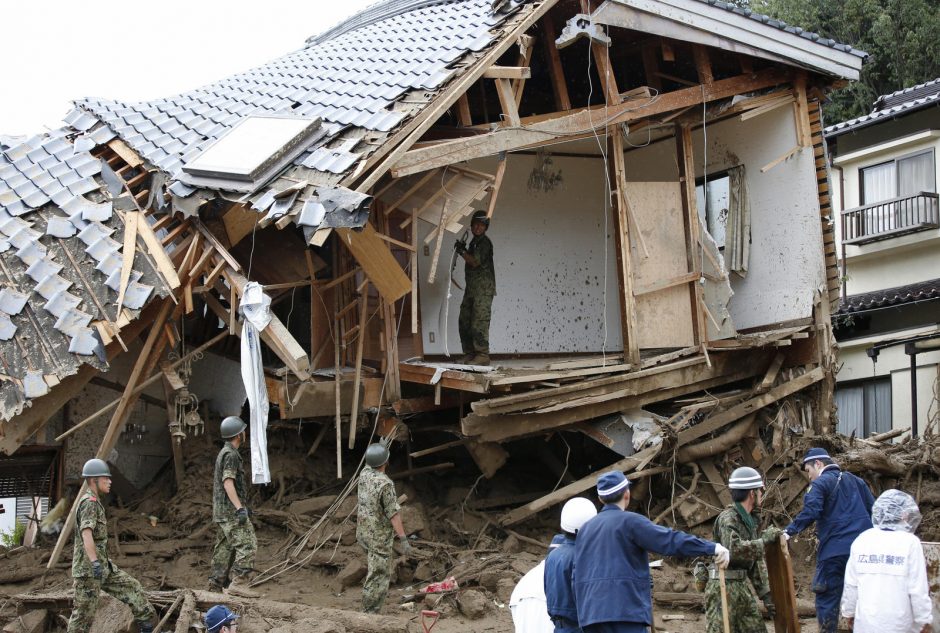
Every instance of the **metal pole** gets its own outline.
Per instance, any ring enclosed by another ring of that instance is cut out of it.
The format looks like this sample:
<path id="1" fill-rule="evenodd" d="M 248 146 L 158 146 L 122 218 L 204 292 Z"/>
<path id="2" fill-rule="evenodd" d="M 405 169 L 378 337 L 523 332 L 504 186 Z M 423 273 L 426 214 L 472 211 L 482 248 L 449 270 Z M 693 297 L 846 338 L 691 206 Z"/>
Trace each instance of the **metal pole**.
<path id="1" fill-rule="evenodd" d="M 905 351 L 910 358 L 911 404 L 912 417 L 911 422 L 911 436 L 915 439 L 918 435 L 918 416 L 916 362 L 917 354 L 918 350 L 915 347 L 914 343 L 907 343 L 905 346 Z"/>

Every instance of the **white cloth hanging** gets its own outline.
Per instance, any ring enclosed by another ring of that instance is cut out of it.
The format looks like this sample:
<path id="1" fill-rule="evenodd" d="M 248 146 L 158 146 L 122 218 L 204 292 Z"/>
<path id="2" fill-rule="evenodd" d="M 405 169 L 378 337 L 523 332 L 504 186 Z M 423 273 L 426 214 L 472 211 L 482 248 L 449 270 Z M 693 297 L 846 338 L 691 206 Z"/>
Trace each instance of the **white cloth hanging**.
<path id="1" fill-rule="evenodd" d="M 268 460 L 266 431 L 268 419 L 269 404 L 261 355 L 260 333 L 272 320 L 270 309 L 271 298 L 264 293 L 261 285 L 256 282 L 249 282 L 244 289 L 239 307 L 239 310 L 244 318 L 241 339 L 241 372 L 250 408 L 250 449 L 252 484 L 266 484 L 271 482 Z"/>

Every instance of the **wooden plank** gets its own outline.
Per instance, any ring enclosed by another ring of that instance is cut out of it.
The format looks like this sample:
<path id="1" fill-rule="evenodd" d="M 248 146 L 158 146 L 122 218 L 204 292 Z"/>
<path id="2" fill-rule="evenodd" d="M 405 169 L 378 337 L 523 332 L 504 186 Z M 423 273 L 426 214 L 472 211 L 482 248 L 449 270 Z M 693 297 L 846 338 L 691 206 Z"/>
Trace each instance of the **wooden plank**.
<path id="1" fill-rule="evenodd" d="M 760 168 L 761 173 L 765 173 L 774 167 L 790 158 L 800 151 L 802 148 L 798 145 L 762 167 Z"/>
<path id="2" fill-rule="evenodd" d="M 434 283 L 441 253 L 443 238 L 445 231 L 445 221 L 451 199 L 448 197 L 443 201 L 440 218 L 436 232 L 436 240 L 428 275 L 428 284 Z"/>
<path id="3" fill-rule="evenodd" d="M 199 220 L 195 218 L 194 223 L 197 230 L 201 233 L 208 243 L 212 245 L 218 253 L 234 271 L 241 272 L 242 268 L 238 261 L 231 255 L 225 247 L 207 227 Z"/>
<path id="4" fill-rule="evenodd" d="M 531 78 L 531 71 L 529 67 L 523 67 L 519 66 L 515 67 L 503 66 L 491 66 L 484 71 L 483 77 L 490 79 L 526 79 Z"/>
<path id="5" fill-rule="evenodd" d="M 122 254 L 122 265 L 120 277 L 120 283 L 116 307 L 116 317 L 120 314 L 133 266 L 136 250 L 137 227 L 140 216 L 140 212 L 136 211 L 127 211 L 124 217 L 125 224 Z"/>
<path id="6" fill-rule="evenodd" d="M 700 83 L 706 85 L 713 83 L 713 77 L 711 63 L 709 56 L 708 49 L 704 46 L 693 43 L 693 55 L 698 77 Z"/>
<path id="7" fill-rule="evenodd" d="M 683 446 L 742 417 L 820 381 L 825 377 L 825 371 L 821 366 L 779 385 L 763 394 L 732 407 L 718 414 L 711 416 L 702 422 L 678 434 L 678 446 Z"/>
<path id="8" fill-rule="evenodd" d="M 691 125 L 681 124 L 676 127 L 677 156 L 679 169 L 681 200 L 684 213 L 684 226 L 688 269 L 690 273 L 701 273 L 700 240 L 700 223 L 696 200 L 695 183 L 694 151 L 691 133 Z M 689 285 L 689 294 L 691 306 L 693 336 L 694 344 L 702 344 L 708 340 L 703 307 L 705 305 L 703 285 L 696 282 Z"/>
<path id="9" fill-rule="evenodd" d="M 534 46 L 535 37 L 527 35 L 521 35 L 518 41 L 520 49 L 520 54 L 517 62 L 517 66 L 529 69 Z M 527 77 L 515 79 L 512 83 L 515 104 L 517 108 L 520 106 Z"/>
<path id="10" fill-rule="evenodd" d="M 785 538 L 781 536 L 776 544 L 766 545 L 764 550 L 772 598 L 776 611 L 774 618 L 774 625 L 775 633 L 800 633 L 801 629 L 798 612 L 794 577 L 791 558 Z"/>
<path id="11" fill-rule="evenodd" d="M 726 506 L 732 503 L 731 496 L 727 484 L 718 471 L 712 458 L 704 458 L 697 462 L 702 471 L 705 476 L 705 480 L 709 483 L 717 495 L 722 504 Z"/>
<path id="12" fill-rule="evenodd" d="M 416 210 L 412 209 L 411 242 L 413 247 L 410 256 L 411 298 L 411 330 L 413 335 L 418 335 L 418 330 L 419 305 L 418 288 L 419 284 L 418 275 L 418 257 L 417 253 L 418 243 L 418 236 L 417 215 Z"/>
<path id="13" fill-rule="evenodd" d="M 386 244 L 379 238 L 371 224 L 366 224 L 360 232 L 345 228 L 335 229 L 343 244 L 347 247 L 381 296 L 387 301 L 392 302 L 396 301 L 411 290 L 411 280 L 404 272 Z"/>
<path id="14" fill-rule="evenodd" d="M 465 127 L 469 127 L 473 125 L 471 112 L 469 106 L 469 102 L 466 92 L 457 99 L 458 115 L 460 124 Z"/>
<path id="15" fill-rule="evenodd" d="M 540 117 L 534 122 L 529 118 L 519 119 L 524 130 L 512 129 L 500 130 L 470 138 L 463 138 L 409 151 L 396 160 L 393 170 L 397 177 L 451 164 L 492 155 L 502 151 L 510 151 L 556 143 L 561 138 L 572 140 L 589 137 L 604 127 L 643 119 L 670 111 L 734 96 L 741 93 L 786 83 L 790 76 L 788 72 L 778 69 L 768 69 L 752 75 L 734 77 L 716 81 L 708 86 L 697 86 L 661 94 L 641 106 L 635 99 L 613 106 L 606 106 L 606 116 L 599 116 L 593 107 L 559 113 L 547 119 Z"/>
<path id="16" fill-rule="evenodd" d="M 133 168 L 137 168 L 143 164 L 142 158 L 122 140 L 118 138 L 114 138 L 106 144 L 128 165 Z"/>
<path id="17" fill-rule="evenodd" d="M 516 105 L 512 87 L 509 79 L 499 78 L 495 80 L 497 93 L 504 117 L 505 123 L 512 127 L 520 127 L 520 119 Z"/>
<path id="18" fill-rule="evenodd" d="M 635 283 L 632 259 L 629 222 L 626 209 L 626 184 L 623 139 L 619 126 L 608 128 L 609 152 L 613 154 L 612 173 L 616 189 L 612 194 L 612 210 L 616 234 L 615 241 L 618 279 L 622 337 L 625 360 L 635 367 L 640 363 L 639 333 L 638 320 L 634 288 Z"/>
<path id="19" fill-rule="evenodd" d="M 145 220 L 137 222 L 137 230 L 142 239 L 147 250 L 170 289 L 177 289 L 180 285 L 180 281 L 176 269 L 173 265 L 149 223 Z"/>
<path id="20" fill-rule="evenodd" d="M 340 336 L 338 335 L 340 330 L 340 323 L 339 319 L 334 319 L 334 382 L 335 420 L 335 443 L 336 465 L 336 475 L 337 479 L 342 479 L 342 453 L 341 430 L 342 423 L 341 416 L 341 375 Z"/>
<path id="21" fill-rule="evenodd" d="M 556 108 L 560 111 L 571 110 L 571 103 L 561 62 L 560 55 L 555 42 L 557 36 L 554 24 L 550 16 L 544 16 L 541 21 L 541 25 L 544 35 L 543 44 L 548 66 Z"/>
<path id="22" fill-rule="evenodd" d="M 506 170 L 508 162 L 508 157 L 504 154 L 500 156 L 495 176 L 495 179 L 490 189 L 490 197 L 487 208 L 487 218 L 492 218 L 495 210 L 497 199 Z"/>
<path id="23" fill-rule="evenodd" d="M 366 286 L 359 299 L 360 309 L 359 313 L 358 336 L 356 345 L 355 372 L 353 387 L 353 399 L 350 416 L 348 448 L 352 450 L 355 446 L 356 427 L 359 410 L 359 393 L 362 375 L 362 365 L 364 345 L 364 341 L 366 337 L 366 329 L 368 298 L 368 286 Z"/>
<path id="24" fill-rule="evenodd" d="M 639 287 L 634 292 L 634 296 L 641 296 L 676 286 L 694 282 L 697 283 L 700 277 L 700 273 L 695 272 L 688 273 L 659 281 Z"/>
<path id="25" fill-rule="evenodd" d="M 805 71 L 798 71 L 794 80 L 794 87 L 795 99 L 794 112 L 798 144 L 801 147 L 810 147 L 813 145 L 808 112 L 807 91 L 807 77 Z"/>
<path id="26" fill-rule="evenodd" d="M 782 366 L 785 356 L 782 352 L 778 352 L 769 366 L 763 378 L 755 390 L 758 393 L 762 393 L 766 391 L 772 386 L 776 379 Z"/>
<path id="27" fill-rule="evenodd" d="M 156 343 L 162 336 L 163 327 L 174 305 L 171 300 L 165 299 L 143 345 L 126 384 L 124 393 L 112 417 L 96 454 L 97 459 L 107 459 L 113 450 L 125 422 L 140 394 L 136 389 L 142 376 L 149 375 L 156 363 L 163 346 Z M 68 538 L 72 536 L 78 503 L 87 487 L 83 482 L 82 488 L 76 496 L 46 567 L 51 570 L 58 562 Z"/>
<path id="28" fill-rule="evenodd" d="M 626 471 L 639 470 L 655 457 L 659 452 L 661 446 L 654 446 L 643 450 L 631 456 L 627 457 L 542 497 L 503 515 L 499 520 L 500 525 L 507 526 L 515 524 L 543 510 L 553 506 L 596 486 L 598 476 L 611 470 Z"/>

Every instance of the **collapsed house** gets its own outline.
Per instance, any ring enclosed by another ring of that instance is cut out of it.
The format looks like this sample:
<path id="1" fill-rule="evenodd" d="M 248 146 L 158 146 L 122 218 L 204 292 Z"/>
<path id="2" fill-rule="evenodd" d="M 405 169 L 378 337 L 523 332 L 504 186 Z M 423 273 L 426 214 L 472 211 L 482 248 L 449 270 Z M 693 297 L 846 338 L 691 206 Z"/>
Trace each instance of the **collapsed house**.
<path id="1" fill-rule="evenodd" d="M 0 363 L 0 450 L 13 496 L 62 496 L 62 484 L 92 453 L 115 463 L 118 489 L 141 488 L 168 462 L 183 481 L 183 443 L 191 442 L 222 416 L 250 409 L 253 423 L 294 429 L 311 428 L 309 456 L 333 446 L 337 477 L 349 477 L 373 431 L 403 441 L 411 475 L 452 468 L 440 454 L 466 450 L 486 479 L 503 468 L 519 438 L 580 436 L 596 447 L 588 469 L 538 449 L 566 483 L 555 490 L 502 495 L 502 525 L 512 525 L 593 486 L 597 472 L 620 468 L 642 483 L 684 464 L 691 467 L 698 500 L 682 494 L 663 503 L 690 527 L 714 517 L 727 496 L 716 454 L 761 467 L 791 501 L 806 482 L 784 459 L 792 437 L 832 431 L 835 354 L 829 319 L 840 292 L 820 110 L 827 89 L 858 77 L 865 53 L 734 6 L 710 0 L 387 1 L 360 13 L 280 59 L 191 92 L 141 103 L 82 98 L 61 129 L 27 138 L 3 138 L 0 159 Z M 492 368 L 455 365 L 457 308 L 463 292 L 450 247 L 479 208 L 491 216 L 497 283 L 491 330 Z M 239 362 L 238 339 L 263 369 L 247 378 L 266 388 L 245 391 L 241 376 L 259 367 Z M 238 318 L 270 300 L 270 321 Z M 21 478 L 16 459 L 30 453 L 36 465 Z"/>

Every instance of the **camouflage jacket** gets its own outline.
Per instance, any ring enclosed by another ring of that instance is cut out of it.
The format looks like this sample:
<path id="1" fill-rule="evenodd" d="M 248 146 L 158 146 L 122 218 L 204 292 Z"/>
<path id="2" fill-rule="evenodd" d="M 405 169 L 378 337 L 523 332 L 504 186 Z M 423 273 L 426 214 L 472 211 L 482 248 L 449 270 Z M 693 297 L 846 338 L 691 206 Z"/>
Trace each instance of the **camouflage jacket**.
<path id="1" fill-rule="evenodd" d="M 754 520 L 754 527 L 747 525 L 733 504 L 720 513 L 713 526 L 714 540 L 720 543 L 730 551 L 730 560 L 729 569 L 743 569 L 751 581 L 758 597 L 763 597 L 771 590 L 764 555 L 764 546 L 758 530 L 760 516 L 756 511 L 751 514 Z"/>
<path id="2" fill-rule="evenodd" d="M 91 529 L 97 557 L 106 570 L 108 561 L 107 542 L 107 520 L 104 508 L 97 496 L 90 491 L 86 491 L 80 498 L 76 514 L 72 563 L 72 577 L 77 578 L 91 577 L 93 574 L 92 565 L 85 551 L 81 534 L 84 529 Z"/>
<path id="3" fill-rule="evenodd" d="M 227 479 L 233 479 L 239 500 L 244 504 L 246 500 L 247 494 L 242 457 L 238 451 L 228 440 L 218 454 L 215 466 L 213 486 L 213 521 L 217 523 L 236 520 L 235 507 L 229 499 L 222 483 Z"/>
<path id="4" fill-rule="evenodd" d="M 395 536 L 390 519 L 400 511 L 394 484 L 387 475 L 369 466 L 365 466 L 359 476 L 358 495 L 357 540 L 366 548 L 379 553 L 390 554 Z"/>
<path id="5" fill-rule="evenodd" d="M 491 240 L 485 235 L 476 236 L 470 241 L 467 251 L 478 263 L 478 267 L 472 267 L 469 263 L 465 263 L 465 271 L 466 293 L 479 296 L 484 295 L 492 296 L 496 294 L 495 270 L 493 256 L 493 246 Z"/>

